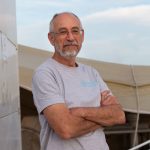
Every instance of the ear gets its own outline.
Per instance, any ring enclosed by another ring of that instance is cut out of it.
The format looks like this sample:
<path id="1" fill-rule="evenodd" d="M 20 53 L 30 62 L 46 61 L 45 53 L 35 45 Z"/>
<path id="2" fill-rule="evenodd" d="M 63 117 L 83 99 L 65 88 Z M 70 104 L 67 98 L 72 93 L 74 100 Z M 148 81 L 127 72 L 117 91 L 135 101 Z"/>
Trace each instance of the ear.
<path id="1" fill-rule="evenodd" d="M 84 40 L 84 29 L 82 32 L 82 43 Z"/>
<path id="2" fill-rule="evenodd" d="M 48 34 L 48 38 L 51 44 L 54 46 L 54 40 L 55 42 L 54 35 L 54 34 L 49 32 Z"/>

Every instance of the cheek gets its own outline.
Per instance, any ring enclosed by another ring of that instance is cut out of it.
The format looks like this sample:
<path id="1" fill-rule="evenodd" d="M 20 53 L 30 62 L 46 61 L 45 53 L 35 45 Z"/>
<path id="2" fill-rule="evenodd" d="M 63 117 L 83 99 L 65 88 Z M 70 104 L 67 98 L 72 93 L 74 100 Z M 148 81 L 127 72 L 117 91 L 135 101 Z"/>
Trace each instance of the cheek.
<path id="1" fill-rule="evenodd" d="M 78 42 L 81 46 L 84 40 L 84 37 L 80 36 L 78 40 Z"/>
<path id="2" fill-rule="evenodd" d="M 55 47 L 61 49 L 62 49 L 63 45 L 63 41 L 62 40 L 59 40 L 55 41 Z"/>
<path id="3" fill-rule="evenodd" d="M 82 46 L 82 40 L 80 40 L 78 41 L 79 47 L 80 49 Z"/>

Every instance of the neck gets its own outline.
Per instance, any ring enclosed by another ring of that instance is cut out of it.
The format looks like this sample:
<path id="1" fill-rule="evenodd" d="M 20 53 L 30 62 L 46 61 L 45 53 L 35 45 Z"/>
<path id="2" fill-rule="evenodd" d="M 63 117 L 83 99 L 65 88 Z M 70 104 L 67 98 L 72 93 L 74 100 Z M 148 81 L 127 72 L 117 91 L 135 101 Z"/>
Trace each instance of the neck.
<path id="1" fill-rule="evenodd" d="M 77 66 L 76 61 L 76 57 L 68 58 L 66 58 L 56 54 L 55 52 L 54 55 L 51 57 L 54 59 L 58 62 L 64 65 L 72 67 L 76 67 Z"/>

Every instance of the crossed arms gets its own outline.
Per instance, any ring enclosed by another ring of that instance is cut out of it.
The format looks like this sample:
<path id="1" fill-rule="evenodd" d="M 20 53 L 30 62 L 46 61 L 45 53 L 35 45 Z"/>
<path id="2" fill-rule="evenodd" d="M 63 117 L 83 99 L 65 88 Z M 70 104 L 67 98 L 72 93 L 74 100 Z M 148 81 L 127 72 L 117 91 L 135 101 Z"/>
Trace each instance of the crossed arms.
<path id="1" fill-rule="evenodd" d="M 121 107 L 116 98 L 117 97 L 111 96 L 109 91 L 105 91 L 101 93 L 101 106 L 99 107 L 86 107 L 74 108 L 68 109 L 68 108 L 65 104 L 59 103 L 61 104 L 56 104 L 46 107 L 43 111 L 43 113 L 49 124 L 59 136 L 65 139 L 67 139 L 80 136 L 105 126 L 111 126 L 117 124 L 124 124 L 125 122 L 125 115 Z"/>

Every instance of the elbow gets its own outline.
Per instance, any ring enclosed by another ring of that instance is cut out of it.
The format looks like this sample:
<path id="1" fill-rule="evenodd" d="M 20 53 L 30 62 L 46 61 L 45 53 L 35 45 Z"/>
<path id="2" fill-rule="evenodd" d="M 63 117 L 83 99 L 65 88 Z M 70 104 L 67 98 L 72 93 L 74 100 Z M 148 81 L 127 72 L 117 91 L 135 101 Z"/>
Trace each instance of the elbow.
<path id="1" fill-rule="evenodd" d="M 63 139 L 67 140 L 72 138 L 72 137 L 69 132 L 62 132 L 64 133 L 60 133 L 59 136 Z"/>
<path id="2" fill-rule="evenodd" d="M 124 124 L 126 123 L 126 120 L 125 113 L 120 105 L 118 105 L 117 110 L 115 116 L 117 117 L 116 120 L 116 124 L 121 124 L 119 125 Z"/>
<path id="3" fill-rule="evenodd" d="M 66 139 L 67 140 L 72 138 L 73 137 L 73 133 L 70 127 L 68 126 L 66 126 L 64 127 L 58 131 L 55 132 L 63 139 Z"/>
<path id="4" fill-rule="evenodd" d="M 118 123 L 121 124 L 125 124 L 126 123 L 126 119 L 124 111 L 121 111 L 120 116 L 118 118 Z"/>

